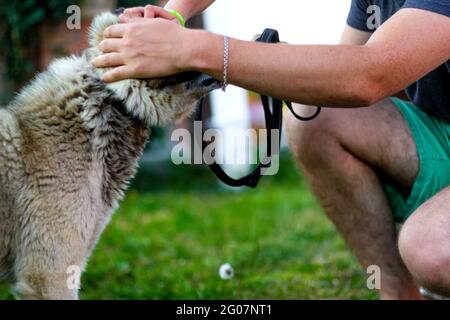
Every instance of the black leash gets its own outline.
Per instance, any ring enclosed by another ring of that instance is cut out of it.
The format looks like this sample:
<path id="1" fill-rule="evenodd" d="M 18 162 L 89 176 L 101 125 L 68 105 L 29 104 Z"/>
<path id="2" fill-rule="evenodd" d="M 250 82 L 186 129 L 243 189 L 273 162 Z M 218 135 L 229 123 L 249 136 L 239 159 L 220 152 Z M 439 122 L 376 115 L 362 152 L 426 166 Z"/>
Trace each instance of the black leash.
<path id="1" fill-rule="evenodd" d="M 279 130 L 279 138 L 278 145 L 281 143 L 282 113 L 283 100 L 272 98 L 261 94 L 261 99 L 264 111 L 267 133 L 267 149 L 266 156 L 263 161 L 260 161 L 256 168 L 249 174 L 239 179 L 235 179 L 226 174 L 224 170 L 215 162 L 209 166 L 219 180 L 228 185 L 234 187 L 238 187 L 245 186 L 255 188 L 263 174 L 262 170 L 271 167 L 272 151 L 272 141 L 271 130 Z M 255 41 L 266 43 L 280 43 L 278 31 L 271 29 L 265 29 L 261 36 Z M 309 121 L 317 117 L 321 110 L 319 106 L 315 113 L 309 117 L 303 117 L 294 112 L 291 102 L 284 101 L 288 108 L 297 119 L 303 121 Z M 202 121 L 202 115 L 203 99 L 200 99 L 195 117 L 195 121 Z M 202 153 L 209 144 L 202 140 Z M 203 136 L 204 130 L 202 125 L 202 138 Z"/>

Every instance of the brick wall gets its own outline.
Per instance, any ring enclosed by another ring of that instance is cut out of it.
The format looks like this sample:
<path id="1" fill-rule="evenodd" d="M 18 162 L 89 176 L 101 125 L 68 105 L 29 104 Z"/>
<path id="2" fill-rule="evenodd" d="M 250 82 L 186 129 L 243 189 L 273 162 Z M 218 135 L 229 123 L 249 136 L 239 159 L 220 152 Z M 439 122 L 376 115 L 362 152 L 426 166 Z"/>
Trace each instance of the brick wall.
<path id="1" fill-rule="evenodd" d="M 82 21 L 80 30 L 68 30 L 65 20 L 58 23 L 52 22 L 48 20 L 36 27 L 36 36 L 39 37 L 39 46 L 27 52 L 27 56 L 32 60 L 36 68 L 35 72 L 45 69 L 53 59 L 60 57 L 79 53 L 88 46 L 87 31 L 93 17 L 98 14 L 105 11 L 110 11 L 116 8 L 116 0 L 85 0 L 81 9 L 81 17 Z M 22 87 L 24 83 L 19 83 L 13 79 L 5 79 L 5 62 L 0 59 L 0 103 L 12 95 L 10 93 L 18 90 Z M 65 13 L 67 8 L 61 7 Z"/>
<path id="2" fill-rule="evenodd" d="M 39 64 L 38 62 L 39 69 L 43 69 L 53 60 L 58 57 L 65 56 L 72 54 L 77 54 L 83 51 L 88 45 L 87 32 L 93 17 L 98 14 L 107 11 L 113 11 L 116 7 L 116 1 L 106 0 L 86 0 L 81 8 L 81 30 L 69 30 L 66 26 L 66 21 L 62 21 L 56 24 L 48 22 L 44 23 L 40 28 L 41 44 L 39 48 Z"/>

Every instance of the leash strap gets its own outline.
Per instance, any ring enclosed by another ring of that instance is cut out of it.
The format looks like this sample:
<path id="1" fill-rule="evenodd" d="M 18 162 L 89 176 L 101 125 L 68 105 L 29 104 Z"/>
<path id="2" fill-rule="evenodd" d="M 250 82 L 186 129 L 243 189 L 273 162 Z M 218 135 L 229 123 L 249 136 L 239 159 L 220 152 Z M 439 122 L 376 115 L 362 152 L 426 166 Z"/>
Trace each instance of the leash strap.
<path id="1" fill-rule="evenodd" d="M 279 138 L 278 145 L 280 145 L 281 140 L 283 101 L 272 97 L 261 95 L 261 99 L 264 111 L 267 132 L 266 139 L 267 144 L 266 151 L 266 155 L 264 161 L 260 161 L 256 168 L 249 174 L 239 179 L 235 179 L 231 177 L 216 163 L 209 165 L 210 168 L 220 181 L 232 187 L 239 187 L 246 186 L 251 188 L 255 188 L 263 174 L 262 175 L 262 170 L 266 168 L 270 168 L 272 159 L 272 139 L 271 130 L 279 130 Z M 278 31 L 267 28 L 256 41 L 266 43 L 280 43 Z M 303 121 L 308 121 L 314 119 L 319 115 L 322 108 L 318 107 L 316 112 L 311 117 L 304 117 L 299 115 L 294 112 L 291 102 L 285 101 L 288 108 L 297 119 Z M 195 116 L 195 121 L 202 121 L 202 112 L 204 99 L 200 99 Z M 208 143 L 202 140 L 202 153 L 208 145 Z M 203 138 L 204 129 L 202 125 L 202 136 Z"/>

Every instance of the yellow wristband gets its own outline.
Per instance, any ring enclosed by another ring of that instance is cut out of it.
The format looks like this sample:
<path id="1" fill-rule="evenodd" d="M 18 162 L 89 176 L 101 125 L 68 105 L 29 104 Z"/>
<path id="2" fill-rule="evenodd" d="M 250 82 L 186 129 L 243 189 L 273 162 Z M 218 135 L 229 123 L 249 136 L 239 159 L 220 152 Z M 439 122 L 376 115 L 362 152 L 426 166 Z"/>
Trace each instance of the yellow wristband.
<path id="1" fill-rule="evenodd" d="M 170 13 L 176 18 L 182 27 L 185 27 L 186 21 L 182 15 L 176 10 L 172 10 L 173 9 L 169 10 L 166 10 Z"/>

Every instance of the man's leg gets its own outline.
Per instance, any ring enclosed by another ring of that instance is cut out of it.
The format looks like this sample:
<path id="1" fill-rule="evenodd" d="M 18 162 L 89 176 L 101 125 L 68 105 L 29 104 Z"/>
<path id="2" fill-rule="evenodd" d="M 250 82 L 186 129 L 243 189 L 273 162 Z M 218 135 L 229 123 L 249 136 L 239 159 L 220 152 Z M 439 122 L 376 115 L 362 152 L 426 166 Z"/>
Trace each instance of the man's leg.
<path id="1" fill-rule="evenodd" d="M 391 209 L 377 173 L 382 172 L 393 179 L 398 185 L 406 190 L 410 188 L 418 172 L 418 158 L 414 142 L 411 136 L 408 126 L 403 117 L 389 99 L 371 107 L 358 109 L 323 109 L 319 117 L 311 122 L 303 123 L 290 116 L 287 124 L 290 146 L 314 192 L 327 214 L 334 223 L 358 258 L 364 268 L 370 265 L 378 265 L 381 269 L 381 290 L 380 295 L 382 299 L 396 299 L 419 298 L 418 290 L 399 253 L 397 243 L 397 233 Z"/>
<path id="2" fill-rule="evenodd" d="M 399 238 L 399 244 L 400 252 L 408 268 L 411 272 L 418 283 L 431 291 L 445 296 L 450 298 L 450 186 L 439 193 L 420 206 L 407 221 L 401 230 Z"/>

